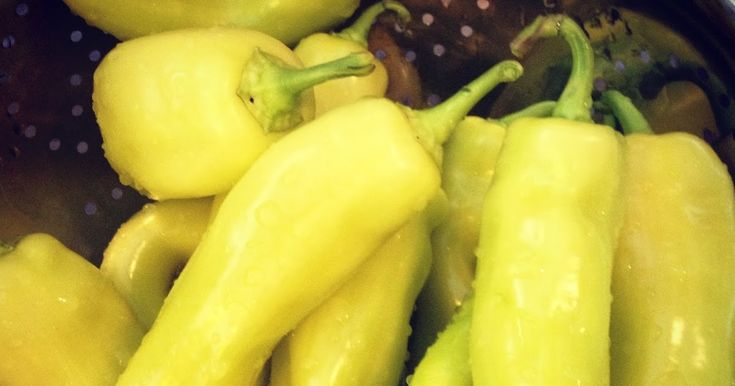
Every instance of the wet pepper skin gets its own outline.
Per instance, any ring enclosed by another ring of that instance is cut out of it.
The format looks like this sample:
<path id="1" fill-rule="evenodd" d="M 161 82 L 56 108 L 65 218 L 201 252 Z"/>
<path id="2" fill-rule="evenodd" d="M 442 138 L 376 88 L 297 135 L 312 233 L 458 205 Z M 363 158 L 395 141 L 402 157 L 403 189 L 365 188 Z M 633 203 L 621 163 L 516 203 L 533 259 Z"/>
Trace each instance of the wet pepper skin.
<path id="1" fill-rule="evenodd" d="M 122 42 L 107 54 L 94 73 L 93 106 L 102 137 L 105 156 L 124 184 L 132 186 L 154 200 L 194 198 L 218 194 L 229 190 L 256 158 L 285 131 L 314 117 L 313 86 L 328 79 L 357 74 L 367 75 L 374 67 L 367 53 L 350 55 L 341 59 L 305 69 L 292 51 L 275 38 L 256 31 L 231 28 L 210 28 L 171 31 Z"/>
<path id="2" fill-rule="evenodd" d="M 197 246 L 208 224 L 212 205 L 212 197 L 198 199 L 170 200 L 148 203 L 118 229 L 105 250 L 100 268 L 101 272 L 112 281 L 116 288 L 126 299 L 140 321 L 148 330 L 154 321 L 178 271 L 182 269 Z"/>
<path id="3" fill-rule="evenodd" d="M 377 248 L 411 219 L 419 215 L 440 192 L 440 172 L 437 163 L 441 158 L 441 146 L 456 125 L 485 94 L 500 83 L 516 79 L 523 72 L 519 62 L 507 61 L 494 66 L 446 101 L 426 111 L 414 111 L 383 98 L 369 98 L 330 111 L 286 136 L 267 150 L 224 198 L 200 243 L 166 299 L 157 319 L 119 381 L 118 385 L 254 384 L 277 343 L 303 319 L 344 285 Z"/>
<path id="4" fill-rule="evenodd" d="M 433 159 L 417 140 L 403 109 L 386 100 L 377 98 L 334 110 L 294 131 L 268 149 L 227 195 L 197 249 L 173 287 L 156 321 L 119 381 L 118 385 L 252 384 L 278 341 L 312 310 L 336 291 L 382 242 L 410 218 L 422 210 L 439 189 L 439 172 Z"/>
<path id="5" fill-rule="evenodd" d="M 484 197 L 494 174 L 495 164 L 505 133 L 503 125 L 475 116 L 470 116 L 463 120 L 454 131 L 444 146 L 444 156 L 442 168 L 442 187 L 448 197 L 448 210 L 445 218 L 431 234 L 434 257 L 429 277 L 418 299 L 412 346 L 412 357 L 416 361 L 420 359 L 427 347 L 433 343 L 439 333 L 450 320 L 455 311 L 470 291 L 475 274 L 475 251 L 479 237 L 480 219 Z"/>
<path id="6" fill-rule="evenodd" d="M 125 300 L 96 267 L 49 235 L 40 233 L 26 236 L 14 247 L 0 246 L 0 343 L 0 384 L 17 386 L 72 385 L 93 386 L 112 385 L 139 344 L 144 332 Z"/>
<path id="7" fill-rule="evenodd" d="M 732 385 L 735 381 L 733 369 L 735 362 L 732 331 L 735 315 L 735 191 L 726 167 L 707 143 L 697 136 L 683 132 L 655 135 L 629 98 L 616 91 L 605 91 L 601 100 L 610 105 L 626 136 L 625 218 L 614 266 L 611 330 L 611 372 L 613 385 Z"/>
<path id="8" fill-rule="evenodd" d="M 110 33 L 122 41 L 137 37 L 170 30 L 198 27 L 231 26 L 257 30 L 270 35 L 288 44 L 292 44 L 311 33 L 328 29 L 350 17 L 359 5 L 359 0 L 325 0 L 305 2 L 300 0 L 238 0 L 218 1 L 196 0 L 159 0 L 155 1 L 141 0 L 64 0 L 72 11 L 84 18 L 86 22 Z"/>
<path id="9" fill-rule="evenodd" d="M 550 15 L 538 18 L 521 32 L 511 45 L 514 54 L 522 54 L 536 39 L 562 36 L 571 47 L 573 58 L 572 74 L 550 118 L 519 118 L 509 125 L 496 165 L 495 175 L 484 202 L 477 256 L 474 309 L 470 334 L 470 360 L 474 385 L 608 385 L 610 380 L 609 355 L 609 327 L 613 257 L 622 223 L 623 136 L 609 127 L 592 123 L 590 117 L 593 59 L 592 51 L 586 35 L 574 21 L 564 15 Z"/>
<path id="10" fill-rule="evenodd" d="M 448 323 L 471 289 L 475 274 L 475 251 L 478 242 L 482 209 L 485 195 L 494 175 L 496 161 L 503 142 L 506 126 L 518 118 L 532 116 L 538 117 L 549 116 L 556 102 L 547 101 L 536 104 L 497 120 L 469 116 L 460 122 L 444 145 L 444 155 L 442 169 L 442 187 L 448 199 L 448 208 L 446 217 L 432 233 L 433 265 L 426 284 L 418 300 L 416 313 L 414 317 L 413 356 L 419 360 L 427 347 L 435 341 L 437 335 Z"/>
<path id="11" fill-rule="evenodd" d="M 662 135 L 634 134 L 626 136 L 626 158 L 625 221 L 616 258 L 613 283 L 612 354 L 612 385 L 691 384 L 730 386 L 733 381 L 733 319 L 735 311 L 735 214 L 733 184 L 725 166 L 709 146 L 699 138 L 687 133 L 671 133 Z"/>
<path id="12" fill-rule="evenodd" d="M 398 383 L 406 356 L 408 336 L 411 332 L 410 321 L 416 298 L 428 274 L 432 261 L 431 232 L 444 217 L 447 207 L 445 192 L 440 192 L 422 213 L 406 223 L 394 234 L 362 265 L 349 282 L 339 289 L 330 299 L 315 310 L 283 341 L 273 356 L 272 371 L 274 385 L 394 385 Z M 457 124 L 480 98 L 498 84 L 515 80 L 522 74 L 522 68 L 518 62 L 505 61 L 498 64 L 439 105 L 429 109 L 412 113 L 417 126 L 428 129 L 436 135 L 436 145 L 444 142 L 447 130 L 455 131 Z M 436 160 L 442 159 L 443 147 L 436 146 Z M 377 288 L 381 288 L 382 296 L 374 296 Z"/>
<path id="13" fill-rule="evenodd" d="M 623 156 L 621 136 L 608 127 L 556 118 L 525 118 L 515 122 L 507 130 L 493 182 L 486 197 L 479 244 L 475 302 L 471 338 L 471 359 L 473 375 L 478 385 L 564 385 L 568 384 L 601 385 L 609 383 L 608 334 L 611 296 L 610 290 L 613 255 L 622 219 L 620 183 Z"/>
<path id="14" fill-rule="evenodd" d="M 280 58 L 290 65 L 300 66 L 300 61 L 286 46 L 272 38 L 258 32 L 233 29 L 205 29 L 199 30 L 175 31 L 132 40 L 118 45 L 103 59 L 94 75 L 93 107 L 100 127 L 106 157 L 124 184 L 132 186 L 154 199 L 203 197 L 227 191 L 261 152 L 279 137 L 280 133 L 266 133 L 237 94 L 244 66 L 252 56 L 256 47 Z"/>
<path id="15" fill-rule="evenodd" d="M 432 221 L 430 213 L 422 213 L 403 226 L 395 233 L 363 264 L 352 278 L 331 297 L 304 320 L 277 348 L 273 356 L 271 386 L 342 385 L 398 385 L 407 352 L 407 341 L 411 332 L 410 319 L 415 300 L 428 274 L 432 259 L 429 237 Z M 382 291 L 383 295 L 376 294 L 376 290 Z"/>

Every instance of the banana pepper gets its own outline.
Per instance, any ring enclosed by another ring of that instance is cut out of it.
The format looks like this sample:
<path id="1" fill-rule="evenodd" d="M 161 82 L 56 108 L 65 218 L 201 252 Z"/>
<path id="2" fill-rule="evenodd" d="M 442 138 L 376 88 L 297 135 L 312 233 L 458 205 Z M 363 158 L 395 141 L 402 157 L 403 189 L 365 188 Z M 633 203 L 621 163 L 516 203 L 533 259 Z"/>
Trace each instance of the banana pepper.
<path id="1" fill-rule="evenodd" d="M 512 43 L 511 48 L 516 55 L 523 55 L 537 39 L 560 35 L 571 45 L 573 60 L 571 76 L 550 118 L 524 118 L 514 121 L 508 128 L 496 165 L 496 171 L 484 202 L 477 256 L 475 296 L 470 335 L 470 361 L 474 385 L 603 385 L 609 383 L 609 326 L 613 256 L 622 219 L 621 182 L 623 167 L 622 136 L 610 127 L 592 123 L 590 115 L 592 84 L 593 56 L 589 42 L 580 27 L 571 19 L 563 15 L 541 16 L 524 29 Z"/>
<path id="2" fill-rule="evenodd" d="M 472 315 L 473 300 L 471 293 L 456 310 L 450 321 L 440 333 L 428 349 L 413 373 L 406 379 L 408 386 L 431 386 L 436 385 L 469 386 L 473 385 L 469 359 L 469 339 Z"/>
<path id="3" fill-rule="evenodd" d="M 0 384 L 17 386 L 70 385 L 112 385 L 141 341 L 144 332 L 127 303 L 96 267 L 48 234 L 37 233 L 25 236 L 14 246 L 0 244 L 0 343 Z"/>
<path id="4" fill-rule="evenodd" d="M 411 385 L 472 385 L 469 358 L 469 331 L 472 305 L 464 302 L 472 300 L 472 284 L 475 274 L 475 251 L 478 242 L 483 199 L 492 181 L 496 161 L 508 125 L 517 119 L 524 117 L 545 117 L 551 114 L 557 102 L 543 101 L 496 120 L 471 116 L 464 119 L 454 131 L 446 143 L 442 185 L 449 199 L 448 214 L 432 234 L 434 259 L 427 283 L 418 299 L 416 312 L 414 316 L 413 351 L 417 364 L 409 380 Z"/>
<path id="5" fill-rule="evenodd" d="M 450 320 L 471 289 L 475 274 L 475 251 L 478 241 L 483 199 L 492 180 L 496 160 L 502 144 L 506 126 L 517 118 L 532 116 L 541 117 L 550 115 L 556 102 L 550 101 L 536 104 L 497 120 L 468 115 L 457 127 L 444 145 L 444 161 L 442 165 L 442 187 L 448 199 L 447 217 L 436 227 L 431 237 L 434 258 L 428 279 L 417 301 L 417 308 L 413 319 L 412 352 L 411 358 L 414 365 L 421 359 L 427 347 L 433 343 L 437 335 Z"/>
<path id="6" fill-rule="evenodd" d="M 80 16 L 89 24 L 108 32 L 120 40 L 124 40 L 166 31 L 198 27 L 229 26 L 256 30 L 272 36 L 288 44 L 293 44 L 309 34 L 330 28 L 349 18 L 359 6 L 359 0 L 323 0 L 305 3 L 299 0 L 238 0 L 234 1 L 176 0 L 160 0 L 153 2 L 146 0 L 64 0 L 71 10 Z"/>
<path id="7" fill-rule="evenodd" d="M 177 274 L 181 271 L 198 244 L 209 222 L 210 212 L 212 208 L 212 198 L 200 198 L 200 199 L 170 200 L 148 203 L 121 226 L 113 236 L 104 252 L 100 269 L 103 274 L 110 279 L 115 287 L 126 299 L 134 311 L 138 319 L 146 329 L 150 328 Z"/>
<path id="8" fill-rule="evenodd" d="M 118 385 L 249 384 L 256 382 L 264 364 L 281 338 L 342 285 L 383 241 L 423 209 L 439 190 L 440 176 L 435 159 L 451 130 L 484 92 L 494 85 L 494 77 L 487 73 L 458 93 L 453 104 L 445 103 L 428 110 L 415 112 L 383 98 L 367 99 L 333 110 L 302 126 L 268 148 L 227 194 L 198 246 L 165 300 L 156 320 L 118 381 Z M 514 73 L 521 70 L 516 62 L 505 70 Z"/>
<path id="9" fill-rule="evenodd" d="M 407 341 L 411 331 L 410 321 L 416 298 L 424 283 L 432 263 L 431 233 L 446 211 L 446 195 L 442 192 L 433 199 L 429 207 L 403 226 L 364 263 L 347 283 L 325 303 L 311 313 L 281 344 L 275 352 L 272 368 L 274 385 L 351 385 L 356 384 L 397 385 L 403 369 L 408 347 Z M 522 70 L 517 62 L 503 62 L 489 70 L 483 78 L 489 79 L 488 86 L 513 81 L 521 75 Z M 476 100 L 463 98 L 444 101 L 450 106 L 459 102 L 466 105 L 451 115 L 464 114 Z M 385 294 L 381 296 L 373 296 L 377 289 Z M 487 85 L 479 90 L 488 91 Z"/>
<path id="10" fill-rule="evenodd" d="M 375 251 L 345 285 L 301 322 L 279 345 L 274 352 L 271 367 L 271 386 L 328 385 L 398 385 L 402 373 L 410 328 L 409 323 L 415 300 L 428 274 L 431 263 L 431 249 L 429 241 L 429 231 L 436 220 L 429 217 L 433 214 L 420 214 L 403 226 Z M 380 296 L 376 295 L 376 290 L 382 291 Z"/>
<path id="11" fill-rule="evenodd" d="M 338 60 L 304 69 L 298 58 L 290 49 L 274 38 L 256 31 L 230 28 L 212 28 L 172 31 L 143 37 L 120 43 L 106 55 L 94 73 L 93 106 L 102 137 L 104 154 L 123 184 L 132 186 L 152 199 L 192 198 L 218 194 L 229 190 L 254 160 L 272 143 L 284 135 L 280 132 L 313 118 L 315 106 L 311 86 L 336 77 L 370 73 L 373 67 L 371 54 L 354 54 Z"/>
<path id="12" fill-rule="evenodd" d="M 697 136 L 683 132 L 655 135 L 629 98 L 616 91 L 607 91 L 601 99 L 610 107 L 626 134 L 625 218 L 614 266 L 611 329 L 611 380 L 613 385 L 684 384 L 711 385 L 731 385 L 734 381 L 733 325 L 735 318 L 735 191 L 726 167 L 707 143 Z"/>
<path id="13" fill-rule="evenodd" d="M 382 0 L 367 8 L 352 25 L 336 33 L 327 33 L 321 32 L 313 34 L 301 40 L 293 50 L 305 66 L 311 66 L 331 61 L 352 53 L 361 52 L 370 54 L 375 68 L 369 75 L 359 77 L 353 76 L 331 80 L 314 86 L 314 95 L 316 102 L 316 117 L 335 107 L 351 103 L 362 97 L 368 96 L 381 97 L 385 95 L 388 85 L 388 75 L 385 66 L 368 51 L 368 34 L 372 25 L 377 17 L 385 11 L 391 11 L 396 13 L 402 23 L 410 22 L 410 12 L 397 1 L 389 0 Z"/>

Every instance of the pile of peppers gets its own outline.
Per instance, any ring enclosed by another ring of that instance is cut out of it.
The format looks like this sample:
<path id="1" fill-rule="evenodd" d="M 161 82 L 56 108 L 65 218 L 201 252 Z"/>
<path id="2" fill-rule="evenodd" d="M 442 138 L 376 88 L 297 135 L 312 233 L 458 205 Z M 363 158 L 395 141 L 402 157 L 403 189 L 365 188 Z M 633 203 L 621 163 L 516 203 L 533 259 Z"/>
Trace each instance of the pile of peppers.
<path id="1" fill-rule="evenodd" d="M 31 234 L 12 244 L 0 243 L 0 385 L 542 385 L 733 385 L 735 381 L 735 191 L 726 167 L 705 141 L 692 134 L 653 127 L 624 90 L 611 89 L 593 97 L 595 59 L 588 36 L 574 20 L 562 14 L 543 15 L 527 25 L 510 45 L 520 59 L 548 39 L 560 37 L 571 48 L 571 72 L 558 99 L 531 104 L 500 119 L 470 115 L 474 106 L 496 87 L 523 77 L 524 67 L 517 60 L 500 61 L 436 106 L 415 110 L 385 97 L 389 73 L 367 47 L 367 34 L 378 15 L 391 14 L 402 24 L 413 16 L 398 0 L 382 0 L 364 8 L 351 26 L 337 32 L 320 32 L 353 15 L 356 1 L 335 1 L 313 25 L 305 25 L 311 6 L 263 1 L 238 10 L 175 2 L 66 2 L 91 23 L 123 39 L 101 62 L 94 75 L 93 104 L 107 159 L 122 181 L 150 199 L 112 238 L 97 268 L 47 234 Z M 268 11 L 300 14 L 300 25 L 282 36 Z M 593 109 L 604 119 L 593 121 Z"/>

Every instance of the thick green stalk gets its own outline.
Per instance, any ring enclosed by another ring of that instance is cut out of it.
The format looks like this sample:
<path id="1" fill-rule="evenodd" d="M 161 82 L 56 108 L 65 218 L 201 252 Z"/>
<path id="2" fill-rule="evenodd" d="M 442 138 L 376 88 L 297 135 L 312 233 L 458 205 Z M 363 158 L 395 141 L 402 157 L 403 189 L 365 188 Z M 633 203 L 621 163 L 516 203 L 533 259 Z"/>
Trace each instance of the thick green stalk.
<path id="1" fill-rule="evenodd" d="M 458 124 L 483 97 L 501 83 L 512 82 L 519 78 L 523 72 L 523 68 L 518 61 L 508 60 L 497 64 L 463 87 L 453 95 L 441 103 L 433 107 L 411 113 L 419 139 L 427 149 L 437 160 L 441 159 L 439 147 L 445 142 L 453 130 Z"/>
<path id="2" fill-rule="evenodd" d="M 572 57 L 572 68 L 570 76 L 554 110 L 552 116 L 585 122 L 592 122 L 590 110 L 592 106 L 591 94 L 593 89 L 594 67 L 594 53 L 588 38 L 585 33 L 575 21 L 567 16 L 555 14 L 547 16 L 540 16 L 532 23 L 523 29 L 519 35 L 512 41 L 510 46 L 513 54 L 519 57 L 525 56 L 538 39 L 560 36 L 570 45 Z"/>
<path id="3" fill-rule="evenodd" d="M 625 134 L 642 133 L 651 134 L 653 132 L 647 120 L 640 111 L 636 108 L 631 99 L 620 92 L 616 90 L 609 90 L 602 93 L 601 99 L 612 111 L 614 116 L 620 124 Z"/>
<path id="4" fill-rule="evenodd" d="M 314 86 L 328 80 L 350 76 L 363 76 L 372 72 L 375 66 L 372 62 L 372 55 L 366 52 L 362 53 L 354 53 L 333 61 L 301 69 L 288 66 L 280 59 L 261 50 L 256 50 L 244 68 L 238 94 L 256 118 L 266 132 L 282 131 L 290 129 L 303 121 L 304 117 L 301 111 L 301 101 L 302 93 Z"/>
<path id="5" fill-rule="evenodd" d="M 392 0 L 384 0 L 367 8 L 352 25 L 334 34 L 341 38 L 353 41 L 367 48 L 368 44 L 368 34 L 377 17 L 386 11 L 393 11 L 398 17 L 402 23 L 407 23 L 411 18 L 410 12 L 399 2 Z"/>

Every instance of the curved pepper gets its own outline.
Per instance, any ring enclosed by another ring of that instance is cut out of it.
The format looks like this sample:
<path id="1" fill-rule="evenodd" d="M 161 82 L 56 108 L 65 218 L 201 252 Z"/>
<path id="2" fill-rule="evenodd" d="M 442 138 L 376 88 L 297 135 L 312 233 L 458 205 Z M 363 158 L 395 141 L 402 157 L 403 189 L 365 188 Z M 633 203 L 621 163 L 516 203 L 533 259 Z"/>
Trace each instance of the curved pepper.
<path id="1" fill-rule="evenodd" d="M 110 33 L 120 40 L 124 40 L 165 31 L 197 27 L 229 26 L 256 30 L 272 36 L 288 44 L 292 44 L 309 34 L 330 28 L 349 18 L 356 11 L 360 0 L 322 0 L 305 3 L 299 0 L 238 0 L 234 1 L 178 0 L 158 0 L 154 2 L 146 0 L 64 0 L 71 10 L 83 18 L 88 23 Z"/>
<path id="2" fill-rule="evenodd" d="M 265 151 L 226 196 L 197 248 L 171 290 L 154 324 L 119 381 L 118 385 L 219 384 L 253 384 L 278 341 L 343 284 L 383 241 L 403 224 L 423 209 L 439 190 L 440 178 L 435 159 L 440 156 L 441 144 L 460 119 L 494 83 L 495 77 L 487 74 L 458 93 L 452 104 L 445 103 L 425 111 L 415 112 L 382 98 L 364 100 L 331 111 L 291 133 Z M 521 71 L 520 63 L 514 62 L 503 69 L 514 74 Z"/>
<path id="3" fill-rule="evenodd" d="M 15 247 L 0 244 L 0 343 L 0 384 L 17 386 L 66 385 L 112 385 L 138 346 L 144 332 L 130 308 L 107 279 L 90 263 L 48 234 L 30 234 L 21 239 Z"/>
<path id="4" fill-rule="evenodd" d="M 347 283 L 299 324 L 277 347 L 273 354 L 271 386 L 328 385 L 398 385 L 406 357 L 408 336 L 412 333 L 409 323 L 415 300 L 428 274 L 431 263 L 431 250 L 429 236 L 434 220 L 430 219 L 431 214 L 422 213 L 403 226 L 375 251 Z"/>
<path id="5" fill-rule="evenodd" d="M 611 329 L 611 380 L 613 385 L 681 384 L 700 385 L 730 385 L 735 382 L 732 327 L 735 319 L 735 191 L 726 167 L 707 143 L 700 138 L 685 132 L 654 135 L 643 116 L 639 113 L 628 98 L 616 91 L 603 92 L 602 100 L 612 109 L 626 134 L 625 218 L 614 266 Z"/>
<path id="6" fill-rule="evenodd" d="M 432 261 L 431 233 L 446 211 L 446 196 L 442 193 L 435 198 L 430 207 L 405 225 L 374 253 L 370 260 L 360 267 L 353 278 L 326 302 L 310 314 L 282 343 L 274 354 L 273 377 L 275 385 L 351 385 L 355 384 L 386 385 L 398 384 L 406 355 L 410 318 L 418 294 L 428 274 Z M 502 62 L 485 75 L 496 84 L 513 81 L 522 74 L 516 62 Z M 383 296 L 373 296 L 376 290 L 383 292 Z M 444 103 L 456 103 L 451 99 Z"/>
<path id="7" fill-rule="evenodd" d="M 178 272 L 182 269 L 198 244 L 208 224 L 212 203 L 212 198 L 183 200 L 171 200 L 149 203 L 121 226 L 111 240 L 104 252 L 100 268 L 102 273 L 107 276 L 132 307 L 138 319 L 146 328 L 150 328 Z"/>
<path id="8" fill-rule="evenodd" d="M 448 212 L 446 218 L 437 227 L 431 236 L 434 256 L 431 272 L 417 302 L 417 307 L 413 322 L 412 349 L 412 362 L 417 363 L 422 357 L 427 347 L 435 341 L 437 335 L 451 319 L 467 294 L 470 293 L 475 274 L 475 251 L 478 242 L 483 200 L 493 177 L 496 161 L 504 138 L 506 126 L 519 117 L 540 117 L 549 116 L 556 102 L 542 102 L 497 120 L 485 119 L 475 116 L 466 117 L 457 127 L 444 145 L 444 161 L 442 167 L 442 187 L 448 198 Z"/>
<path id="9" fill-rule="evenodd" d="M 472 310 L 474 299 L 469 295 L 457 309 L 451 320 L 439 334 L 434 343 L 430 346 L 411 376 L 407 377 L 407 384 L 411 386 L 433 386 L 437 385 L 468 386 L 473 385 L 469 359 L 469 339 L 472 316 Z"/>
<path id="10" fill-rule="evenodd" d="M 571 45 L 574 61 L 572 74 L 550 118 L 525 118 L 514 121 L 507 129 L 505 139 L 497 161 L 495 175 L 484 202 L 477 258 L 474 307 L 470 336 L 470 360 L 474 385 L 603 385 L 609 382 L 609 345 L 610 287 L 613 255 L 622 219 L 622 204 L 620 197 L 623 154 L 621 135 L 609 127 L 590 123 L 593 57 L 589 42 L 580 27 L 571 19 L 560 14 L 538 18 L 523 30 L 510 46 L 515 55 L 523 55 L 537 39 L 560 35 Z"/>
<path id="11" fill-rule="evenodd" d="M 174 31 L 139 38 L 119 44 L 104 57 L 94 75 L 93 106 L 102 136 L 105 156 L 124 184 L 131 185 L 152 199 L 187 198 L 209 196 L 227 191 L 265 148 L 283 135 L 279 132 L 313 118 L 314 109 L 312 86 L 335 77 L 369 73 L 372 69 L 371 56 L 357 54 L 323 65 L 302 69 L 300 62 L 292 51 L 274 38 L 255 31 L 236 29 L 215 28 Z"/>
<path id="12" fill-rule="evenodd" d="M 367 8 L 352 25 L 336 33 L 315 33 L 301 40 L 294 50 L 305 66 L 311 66 L 331 61 L 352 53 L 359 52 L 370 54 L 375 68 L 371 74 L 360 77 L 354 76 L 336 79 L 319 84 L 314 87 L 314 95 L 316 103 L 316 117 L 333 108 L 351 103 L 365 96 L 383 97 L 388 87 L 388 78 L 387 71 L 383 64 L 368 51 L 368 44 L 367 40 L 371 25 L 379 15 L 386 11 L 391 11 L 397 14 L 401 22 L 406 23 L 410 20 L 410 12 L 397 1 L 389 0 L 383 0 Z"/>

